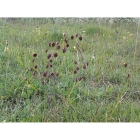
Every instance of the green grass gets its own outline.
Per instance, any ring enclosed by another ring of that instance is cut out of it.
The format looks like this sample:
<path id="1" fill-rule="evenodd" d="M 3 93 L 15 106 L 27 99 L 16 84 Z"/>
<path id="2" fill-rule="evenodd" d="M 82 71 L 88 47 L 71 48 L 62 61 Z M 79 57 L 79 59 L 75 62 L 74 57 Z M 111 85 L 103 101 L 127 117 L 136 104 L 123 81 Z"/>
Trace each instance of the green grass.
<path id="1" fill-rule="evenodd" d="M 0 19 L 0 85 L 0 121 L 13 122 L 140 122 L 140 85 L 140 39 L 138 23 L 133 21 L 127 22 L 123 19 L 119 19 L 111 25 L 106 19 L 102 19 L 103 21 L 100 25 L 96 19 L 61 18 L 35 19 L 30 19 L 22 18 L 20 19 L 8 19 L 5 21 L 4 19 Z M 59 41 L 60 49 L 55 48 L 59 45 L 51 46 L 51 47 L 47 44 Z M 54 53 L 58 53 L 58 57 L 54 57 Z M 4 43 L 8 39 L 8 46 Z M 50 58 L 47 58 L 48 54 L 52 54 Z M 4 52 L 6 46 L 9 50 Z M 61 49 L 66 48 L 66 53 Z M 82 36 L 82 40 L 78 40 L 80 36 Z M 62 36 L 65 31 L 66 36 Z M 73 34 L 74 39 L 70 39 Z M 69 41 L 66 43 L 65 38 Z M 65 46 L 69 43 L 69 47 Z M 77 64 L 73 63 L 77 60 Z M 49 65 L 48 69 L 45 65 Z M 79 70 L 75 70 L 78 66 Z M 78 32 L 78 37 L 75 36 Z M 87 67 L 84 70 L 83 66 Z M 36 54 L 38 56 L 32 56 Z M 47 71 L 47 77 L 45 74 Z"/>

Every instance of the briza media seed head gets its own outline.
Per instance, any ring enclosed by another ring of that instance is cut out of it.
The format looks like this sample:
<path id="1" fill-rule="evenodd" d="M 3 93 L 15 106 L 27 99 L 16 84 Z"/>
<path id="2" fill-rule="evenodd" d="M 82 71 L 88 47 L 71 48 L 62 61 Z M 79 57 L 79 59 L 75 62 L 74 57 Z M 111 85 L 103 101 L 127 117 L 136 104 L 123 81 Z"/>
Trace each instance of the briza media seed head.
<path id="1" fill-rule="evenodd" d="M 68 41 L 68 40 L 65 38 L 64 40 L 67 45 Z"/>
<path id="2" fill-rule="evenodd" d="M 39 67 L 37 65 L 33 67 L 36 69 Z"/>
<path id="3" fill-rule="evenodd" d="M 47 76 L 47 72 L 44 72 L 43 75 L 45 78 Z"/>
<path id="4" fill-rule="evenodd" d="M 79 38 L 80 42 L 82 40 L 82 36 L 80 36 Z"/>
<path id="5" fill-rule="evenodd" d="M 77 72 L 76 70 L 73 71 L 75 75 Z"/>
<path id="6" fill-rule="evenodd" d="M 52 63 L 52 59 L 50 59 L 50 63 Z"/>
<path id="7" fill-rule="evenodd" d="M 57 78 L 59 75 L 57 72 L 56 74 Z"/>
<path id="8" fill-rule="evenodd" d="M 66 48 L 64 46 L 63 51 L 64 54 L 66 52 Z"/>
<path id="9" fill-rule="evenodd" d="M 55 45 L 55 42 L 52 42 L 52 47 L 56 46 Z"/>
<path id="10" fill-rule="evenodd" d="M 54 73 L 51 73 L 51 76 L 54 76 Z"/>
<path id="11" fill-rule="evenodd" d="M 66 36 L 66 33 L 65 32 L 61 35 Z"/>
<path id="12" fill-rule="evenodd" d="M 69 44 L 66 44 L 66 47 L 69 47 Z"/>
<path id="13" fill-rule="evenodd" d="M 77 62 L 78 61 L 74 60 L 74 64 L 77 64 Z"/>
<path id="14" fill-rule="evenodd" d="M 127 67 L 127 63 L 124 63 L 124 67 Z"/>
<path id="15" fill-rule="evenodd" d="M 86 65 L 84 65 L 83 68 L 86 69 Z"/>
<path id="16" fill-rule="evenodd" d="M 51 54 L 48 54 L 47 58 L 50 59 L 51 58 Z"/>
<path id="17" fill-rule="evenodd" d="M 37 57 L 37 54 L 35 53 L 34 52 L 33 57 Z"/>
<path id="18" fill-rule="evenodd" d="M 49 68 L 49 65 L 47 63 L 46 68 Z"/>
<path id="19" fill-rule="evenodd" d="M 60 46 L 58 46 L 55 48 L 59 50 L 60 48 Z"/>
<path id="20" fill-rule="evenodd" d="M 54 55 L 55 59 L 58 55 L 56 52 Z"/>
<path id="21" fill-rule="evenodd" d="M 79 70 L 79 67 L 76 67 L 76 70 Z"/>
<path id="22" fill-rule="evenodd" d="M 71 39 L 74 39 L 74 36 L 72 34 Z"/>

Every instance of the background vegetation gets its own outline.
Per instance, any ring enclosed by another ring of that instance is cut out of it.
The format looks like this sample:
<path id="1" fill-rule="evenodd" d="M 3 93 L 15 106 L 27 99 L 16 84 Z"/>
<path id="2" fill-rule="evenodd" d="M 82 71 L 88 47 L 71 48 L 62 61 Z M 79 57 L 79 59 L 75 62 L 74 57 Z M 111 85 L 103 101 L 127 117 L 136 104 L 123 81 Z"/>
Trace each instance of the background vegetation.
<path id="1" fill-rule="evenodd" d="M 140 122 L 140 76 L 140 50 L 139 19 L 133 18 L 50 18 L 1 18 L 0 21 L 0 113 L 0 121 L 4 122 L 83 122 Z"/>

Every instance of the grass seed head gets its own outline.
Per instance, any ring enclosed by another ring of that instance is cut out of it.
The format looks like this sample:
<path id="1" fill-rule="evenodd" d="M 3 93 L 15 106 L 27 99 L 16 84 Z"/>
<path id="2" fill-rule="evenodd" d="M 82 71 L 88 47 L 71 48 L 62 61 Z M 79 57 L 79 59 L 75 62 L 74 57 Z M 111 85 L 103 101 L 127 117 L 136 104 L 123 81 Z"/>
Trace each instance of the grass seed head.
<path id="1" fill-rule="evenodd" d="M 83 68 L 86 69 L 86 65 L 84 65 Z"/>
<path id="2" fill-rule="evenodd" d="M 58 41 L 54 44 L 58 45 L 59 44 Z"/>
<path id="3" fill-rule="evenodd" d="M 50 59 L 51 58 L 51 54 L 48 54 L 47 58 Z"/>
<path id="4" fill-rule="evenodd" d="M 76 70 L 73 71 L 75 75 L 77 72 Z"/>
<path id="5" fill-rule="evenodd" d="M 46 68 L 49 68 L 49 65 L 47 63 Z"/>
<path id="6" fill-rule="evenodd" d="M 64 39 L 65 43 L 68 43 L 68 40 L 66 38 Z"/>
<path id="7" fill-rule="evenodd" d="M 43 75 L 45 78 L 47 76 L 47 72 L 44 72 Z"/>
<path id="8" fill-rule="evenodd" d="M 50 59 L 50 63 L 52 63 L 52 59 Z"/>
<path id="9" fill-rule="evenodd" d="M 82 40 L 82 36 L 80 36 L 79 38 L 80 42 Z"/>
<path id="10" fill-rule="evenodd" d="M 35 53 L 34 52 L 33 57 L 37 57 L 37 54 Z"/>
<path id="11" fill-rule="evenodd" d="M 76 70 L 79 70 L 79 67 L 76 67 Z"/>
<path id="12" fill-rule="evenodd" d="M 37 65 L 33 67 L 36 69 L 39 67 Z"/>
<path id="13" fill-rule="evenodd" d="M 64 54 L 66 52 L 66 48 L 64 46 L 63 51 Z"/>
<path id="14" fill-rule="evenodd" d="M 69 44 L 66 44 L 66 47 L 69 47 Z"/>
<path id="15" fill-rule="evenodd" d="M 66 36 L 66 33 L 64 31 L 63 36 Z"/>
<path id="16" fill-rule="evenodd" d="M 127 67 L 127 63 L 124 63 L 124 67 Z"/>
<path id="17" fill-rule="evenodd" d="M 58 55 L 56 52 L 54 55 L 55 59 Z"/>
<path id="18" fill-rule="evenodd" d="M 55 45 L 55 42 L 52 42 L 52 47 L 56 46 Z"/>
<path id="19" fill-rule="evenodd" d="M 74 39 L 74 36 L 72 34 L 71 39 Z"/>
<path id="20" fill-rule="evenodd" d="M 54 76 L 54 73 L 51 73 L 51 76 Z"/>
<path id="21" fill-rule="evenodd" d="M 74 64 L 77 64 L 77 62 L 78 61 L 74 60 Z"/>
<path id="22" fill-rule="evenodd" d="M 55 48 L 59 50 L 60 48 L 60 46 L 58 46 Z"/>

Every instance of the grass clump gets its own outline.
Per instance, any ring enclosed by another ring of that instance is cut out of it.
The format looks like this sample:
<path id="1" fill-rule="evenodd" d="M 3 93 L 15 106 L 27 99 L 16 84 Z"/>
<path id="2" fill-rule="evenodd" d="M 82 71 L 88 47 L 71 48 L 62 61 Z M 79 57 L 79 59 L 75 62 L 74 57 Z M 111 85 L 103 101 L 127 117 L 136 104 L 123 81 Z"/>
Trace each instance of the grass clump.
<path id="1" fill-rule="evenodd" d="M 1 36 L 0 41 L 0 102 L 0 113 L 1 111 L 0 121 L 13 122 L 140 122 L 139 105 L 139 95 L 140 91 L 139 84 L 140 83 L 139 76 L 140 69 L 139 62 L 139 47 L 134 47 L 139 45 L 139 31 L 137 23 L 128 24 L 126 22 L 114 22 L 111 26 L 108 20 L 99 24 L 98 23 L 97 19 L 69 19 L 49 18 L 47 19 L 8 19 L 10 20 L 0 19 Z"/>

